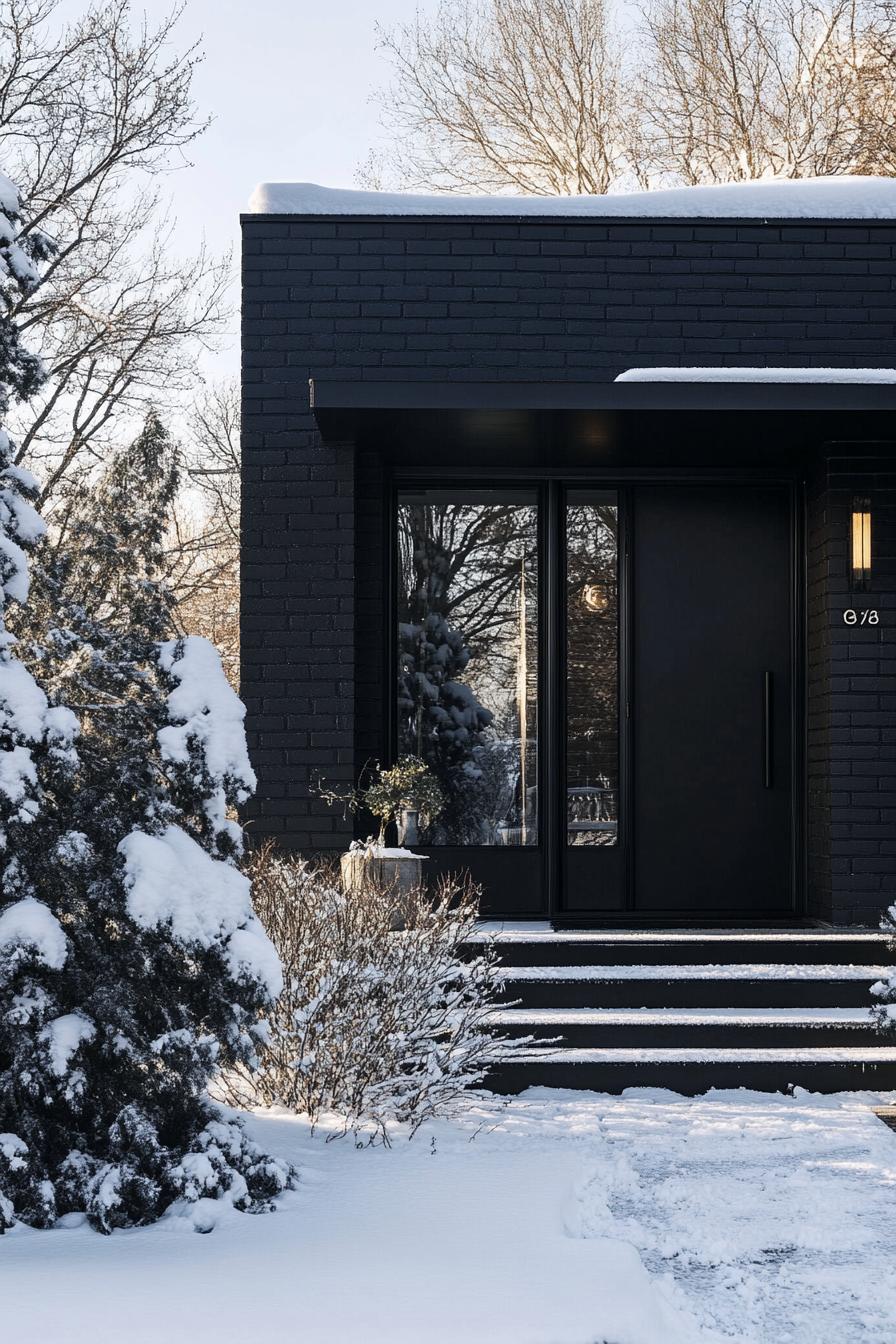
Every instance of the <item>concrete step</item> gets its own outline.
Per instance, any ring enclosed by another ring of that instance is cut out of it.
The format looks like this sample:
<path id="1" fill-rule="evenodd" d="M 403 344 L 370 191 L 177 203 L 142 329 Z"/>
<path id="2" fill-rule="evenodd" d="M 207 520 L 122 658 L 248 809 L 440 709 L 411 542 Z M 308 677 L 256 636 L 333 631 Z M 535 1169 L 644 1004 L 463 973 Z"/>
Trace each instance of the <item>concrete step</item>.
<path id="1" fill-rule="evenodd" d="M 875 1049 L 838 1047 L 803 1049 L 731 1049 L 707 1050 L 678 1048 L 637 1050 L 536 1048 L 518 1052 L 495 1068 L 487 1081 L 495 1092 L 516 1093 L 533 1086 L 584 1089 L 617 1094 L 634 1087 L 666 1088 L 684 1095 L 698 1095 L 709 1090 L 739 1088 L 785 1092 L 797 1087 L 816 1092 L 887 1091 L 896 1088 L 896 1047 L 879 1046 Z"/>
<path id="2" fill-rule="evenodd" d="M 484 942 L 493 942 L 505 966 L 619 965 L 651 964 L 662 965 L 740 963 L 829 964 L 863 964 L 896 965 L 896 941 L 881 932 L 840 930 L 770 931 L 761 930 L 605 931 L 554 930 L 547 924 L 482 923 L 469 945 L 472 952 Z"/>
<path id="3" fill-rule="evenodd" d="M 868 1007 L 851 1009 L 829 1008 L 778 1009 L 766 1008 L 614 1009 L 610 1008 L 546 1009 L 510 1009 L 495 1013 L 492 1020 L 503 1035 L 512 1038 L 534 1037 L 536 1042 L 549 1040 L 563 1047 L 633 1049 L 666 1047 L 705 1048 L 767 1048 L 827 1046 L 874 1047 L 886 1044 L 886 1039 L 877 1031 Z"/>
<path id="4" fill-rule="evenodd" d="M 620 1092 L 631 1086 L 661 1087 L 692 1095 L 713 1088 L 743 1087 L 782 1092 L 796 1086 L 818 1091 L 896 1088 L 896 1036 L 878 1034 L 871 1016 L 873 984 L 894 973 L 896 947 L 888 936 L 869 930 L 552 930 L 548 925 L 482 925 L 470 946 L 471 954 L 487 940 L 498 952 L 505 1007 L 495 1013 L 494 1024 L 509 1037 L 533 1039 L 520 1050 L 511 1051 L 490 1080 L 497 1091 L 515 1092 L 538 1085 Z"/>
<path id="5" fill-rule="evenodd" d="M 866 1008 L 872 1003 L 871 986 L 889 972 L 885 965 L 792 965 L 776 963 L 738 963 L 722 965 L 601 965 L 502 967 L 499 971 L 507 1004 L 528 1009 L 575 1008 Z"/>

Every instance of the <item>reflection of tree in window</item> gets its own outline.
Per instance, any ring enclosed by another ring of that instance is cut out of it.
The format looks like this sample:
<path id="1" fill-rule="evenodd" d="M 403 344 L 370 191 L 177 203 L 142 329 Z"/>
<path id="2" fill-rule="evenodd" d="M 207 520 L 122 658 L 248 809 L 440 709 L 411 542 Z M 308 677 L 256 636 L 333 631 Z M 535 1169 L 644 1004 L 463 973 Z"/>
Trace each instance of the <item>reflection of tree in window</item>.
<path id="1" fill-rule="evenodd" d="M 469 844 L 525 844 L 537 841 L 536 758 L 537 595 L 536 508 L 528 504 L 444 501 L 431 495 L 432 503 L 406 497 L 399 505 L 399 675 L 398 698 L 400 749 L 420 756 L 436 771 L 449 804 L 427 838 L 428 843 Z"/>
<path id="2" fill-rule="evenodd" d="M 572 504 L 567 510 L 567 831 L 569 844 L 607 845 L 616 843 L 618 794 L 618 583 L 617 579 L 618 511 L 615 503 Z"/>

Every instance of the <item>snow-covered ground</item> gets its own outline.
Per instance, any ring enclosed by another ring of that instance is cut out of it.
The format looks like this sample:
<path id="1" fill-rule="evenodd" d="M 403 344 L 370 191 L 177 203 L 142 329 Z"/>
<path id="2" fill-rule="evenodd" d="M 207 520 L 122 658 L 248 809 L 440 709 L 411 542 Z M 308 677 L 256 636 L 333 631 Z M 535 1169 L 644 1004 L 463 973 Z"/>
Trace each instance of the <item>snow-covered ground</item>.
<path id="1" fill-rule="evenodd" d="M 350 1140 L 311 1138 L 304 1122 L 287 1116 L 252 1117 L 249 1124 L 262 1143 L 300 1164 L 303 1184 L 273 1216 L 226 1215 L 211 1235 L 198 1236 L 184 1218 L 104 1238 L 79 1225 L 41 1234 L 18 1228 L 0 1241 L 0 1337 L 21 1344 L 159 1344 L 216 1344 L 279 1339 L 347 1344 L 828 1344 L 891 1344 L 896 1335 L 896 1269 L 889 1236 L 896 1199 L 896 1136 L 872 1114 L 870 1095 L 786 1097 L 721 1091 L 693 1100 L 658 1091 L 632 1091 L 621 1098 L 534 1089 L 503 1108 L 498 1100 L 480 1106 L 462 1122 L 431 1126 L 409 1143 L 397 1135 L 392 1149 L 357 1149 Z"/>

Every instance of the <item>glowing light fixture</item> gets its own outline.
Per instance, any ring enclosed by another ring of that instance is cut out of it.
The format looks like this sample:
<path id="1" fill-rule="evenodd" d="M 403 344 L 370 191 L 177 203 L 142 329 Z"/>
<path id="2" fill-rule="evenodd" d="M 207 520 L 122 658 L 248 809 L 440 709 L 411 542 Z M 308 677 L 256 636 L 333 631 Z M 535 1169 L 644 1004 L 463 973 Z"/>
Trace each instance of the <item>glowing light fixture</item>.
<path id="1" fill-rule="evenodd" d="M 871 554 L 872 534 L 871 508 L 869 499 L 856 497 L 853 501 L 851 520 L 850 572 L 851 586 L 854 591 L 867 591 L 870 586 L 872 562 Z"/>

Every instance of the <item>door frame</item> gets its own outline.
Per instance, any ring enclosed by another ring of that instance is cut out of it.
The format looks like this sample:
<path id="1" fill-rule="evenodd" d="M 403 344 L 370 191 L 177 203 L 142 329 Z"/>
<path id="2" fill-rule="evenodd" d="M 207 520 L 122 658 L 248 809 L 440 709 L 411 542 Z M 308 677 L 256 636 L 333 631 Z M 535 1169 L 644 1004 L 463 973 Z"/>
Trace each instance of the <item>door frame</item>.
<path id="1" fill-rule="evenodd" d="M 805 918 L 807 881 L 806 823 L 807 803 L 806 568 L 805 483 L 797 470 L 661 468 L 503 468 L 472 466 L 453 470 L 417 468 L 385 471 L 383 504 L 386 611 L 382 655 L 386 729 L 385 760 L 392 764 L 397 756 L 398 726 L 394 692 L 396 649 L 393 631 L 398 589 L 397 506 L 400 492 L 415 489 L 535 489 L 538 495 L 539 597 L 538 641 L 539 729 L 538 773 L 539 801 L 539 842 L 528 853 L 541 890 L 539 909 L 503 912 L 495 918 L 548 920 L 557 927 L 642 927 L 694 925 L 694 911 L 667 911 L 660 917 L 634 909 L 634 866 L 631 685 L 632 667 L 631 645 L 634 574 L 628 533 L 632 491 L 639 484 L 701 484 L 728 487 L 778 487 L 788 492 L 790 520 L 790 571 L 791 749 L 792 755 L 790 876 L 791 910 L 780 920 L 700 916 L 700 925 L 753 926 L 796 923 Z M 565 768 L 565 582 L 563 506 L 567 489 L 590 488 L 618 491 L 623 542 L 619 555 L 620 607 L 620 837 L 623 850 L 623 903 L 617 912 L 571 913 L 562 909 L 566 796 L 560 784 Z M 475 847 L 477 877 L 487 886 L 502 881 L 501 864 L 513 851 L 499 847 Z M 459 870 L 467 849 L 430 849 L 430 873 Z M 550 649 L 559 649 L 559 657 L 547 656 Z"/>

